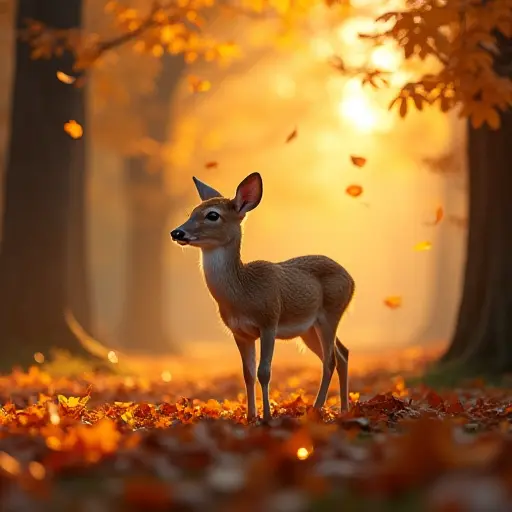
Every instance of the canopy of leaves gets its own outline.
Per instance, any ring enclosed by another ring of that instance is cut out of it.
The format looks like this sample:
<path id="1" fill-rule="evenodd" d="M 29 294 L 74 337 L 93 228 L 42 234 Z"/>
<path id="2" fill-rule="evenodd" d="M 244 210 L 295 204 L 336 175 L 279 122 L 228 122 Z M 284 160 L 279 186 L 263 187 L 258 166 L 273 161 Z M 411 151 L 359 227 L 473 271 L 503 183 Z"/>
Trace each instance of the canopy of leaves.
<path id="1" fill-rule="evenodd" d="M 217 27 L 223 24 L 225 34 L 232 34 L 233 19 L 244 17 L 273 17 L 280 20 L 282 30 L 292 30 L 293 23 L 319 2 L 315 0 L 302 0 L 296 3 L 289 0 L 246 0 L 240 2 L 205 0 L 148 1 L 144 0 L 87 0 L 85 4 L 86 20 L 83 29 L 63 30 L 44 25 L 38 20 L 27 20 L 27 26 L 20 36 L 31 44 L 33 59 L 49 57 L 69 49 L 76 55 L 74 70 L 62 70 L 70 78 L 69 85 L 82 88 L 87 78 L 89 82 L 92 114 L 91 131 L 101 146 L 122 154 L 143 154 L 154 156 L 166 150 L 148 136 L 147 124 L 151 116 L 140 115 L 147 106 L 146 98 L 153 93 L 156 79 L 162 67 L 161 57 L 166 53 L 183 57 L 188 65 L 203 62 L 225 66 L 242 56 L 242 50 L 235 40 L 219 38 L 213 34 L 223 33 Z M 210 86 L 208 81 L 192 75 L 189 79 L 191 93 L 206 92 Z M 265 44 L 272 44 L 273 35 L 267 34 Z"/>
<path id="2" fill-rule="evenodd" d="M 425 75 L 416 81 L 406 84 L 389 107 L 397 107 L 403 118 L 411 105 L 421 111 L 425 105 L 437 105 L 444 113 L 455 107 L 460 107 L 460 117 L 470 117 L 473 127 L 479 127 L 486 123 L 495 130 L 500 127 L 499 111 L 508 110 L 512 104 L 512 74 L 510 41 L 512 37 L 512 0 L 407 0 L 405 10 L 384 13 L 376 21 L 381 28 L 369 34 L 360 34 L 378 45 L 389 39 L 398 44 L 407 60 L 435 58 L 441 64 L 439 72 Z M 380 70 L 370 70 L 364 80 L 375 86 L 375 75 Z"/>

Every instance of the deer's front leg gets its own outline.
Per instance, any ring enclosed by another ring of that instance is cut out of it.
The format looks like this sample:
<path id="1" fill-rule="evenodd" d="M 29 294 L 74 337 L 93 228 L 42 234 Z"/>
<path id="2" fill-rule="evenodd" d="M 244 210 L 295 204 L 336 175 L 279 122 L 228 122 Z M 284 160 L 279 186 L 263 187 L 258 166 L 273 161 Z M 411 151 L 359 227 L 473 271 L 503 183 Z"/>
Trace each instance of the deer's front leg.
<path id="1" fill-rule="evenodd" d="M 260 362 L 258 368 L 257 377 L 262 389 L 263 409 L 263 420 L 268 422 L 271 418 L 270 404 L 269 397 L 269 386 L 271 375 L 271 366 L 273 357 L 275 342 L 275 329 L 262 329 L 260 335 L 261 346 L 260 355 Z"/>
<path id="2" fill-rule="evenodd" d="M 256 359 L 255 340 L 243 340 L 235 336 L 235 340 L 241 356 L 243 368 L 243 374 L 246 388 L 247 404 L 247 420 L 250 421 L 256 418 L 256 404 L 255 393 L 256 371 Z"/>

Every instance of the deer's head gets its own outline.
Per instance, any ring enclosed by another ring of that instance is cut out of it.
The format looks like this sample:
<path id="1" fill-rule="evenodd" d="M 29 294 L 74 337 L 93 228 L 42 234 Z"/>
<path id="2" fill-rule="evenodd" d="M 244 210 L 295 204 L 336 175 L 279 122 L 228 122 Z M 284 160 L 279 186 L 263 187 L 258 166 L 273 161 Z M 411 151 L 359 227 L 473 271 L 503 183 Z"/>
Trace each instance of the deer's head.
<path id="1" fill-rule="evenodd" d="M 261 200 L 263 192 L 262 178 L 259 173 L 252 173 L 243 180 L 238 186 L 234 198 L 230 199 L 223 197 L 221 193 L 194 177 L 193 179 L 199 195 L 202 201 L 199 205 L 195 207 L 187 221 L 170 232 L 172 240 L 183 246 L 188 245 L 205 249 L 212 249 L 228 245 L 234 242 L 240 242 L 241 236 L 241 223 L 247 213 L 257 207 Z"/>

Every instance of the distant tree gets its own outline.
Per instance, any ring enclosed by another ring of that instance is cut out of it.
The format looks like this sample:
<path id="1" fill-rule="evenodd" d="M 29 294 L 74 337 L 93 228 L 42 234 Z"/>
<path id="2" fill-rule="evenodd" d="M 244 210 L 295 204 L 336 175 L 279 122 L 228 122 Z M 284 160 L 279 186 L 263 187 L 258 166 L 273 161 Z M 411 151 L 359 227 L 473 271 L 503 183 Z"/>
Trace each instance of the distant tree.
<path id="1" fill-rule="evenodd" d="M 437 59 L 439 70 L 404 86 L 389 108 L 397 107 L 403 118 L 411 107 L 421 110 L 434 104 L 444 112 L 457 108 L 461 117 L 469 118 L 467 150 L 468 161 L 469 209 L 466 266 L 463 291 L 456 328 L 450 346 L 442 358 L 442 363 L 457 363 L 472 371 L 499 372 L 512 372 L 512 238 L 510 234 L 512 223 L 512 202 L 509 196 L 512 189 L 512 5 L 509 0 L 449 0 L 442 2 L 435 0 L 408 1 L 404 11 L 384 13 L 379 19 L 384 24 L 382 30 L 363 36 L 379 44 L 387 40 L 397 43 L 407 60 Z M 364 70 L 364 79 L 371 84 L 386 76 L 378 70 Z"/>
<path id="2" fill-rule="evenodd" d="M 81 253 L 85 235 L 82 195 L 84 191 L 85 167 L 85 141 L 73 130 L 85 125 L 84 90 L 68 87 L 56 79 L 57 72 L 71 72 L 74 55 L 65 48 L 35 61 L 30 46 L 21 39 L 16 43 L 16 53 L 11 120 L 4 188 L 5 199 L 0 260 L 0 363 L 3 370 L 15 363 L 25 365 L 33 363 L 34 352 L 48 353 L 50 346 L 76 353 L 86 354 L 65 323 L 64 310 L 73 306 L 78 319 L 87 325 L 89 314 L 85 253 Z M 80 30 L 82 2 L 78 0 L 54 0 L 47 2 L 25 0 L 17 3 L 16 27 L 23 30 L 27 19 L 38 19 L 61 29 Z M 70 299 L 69 282 L 80 289 L 80 301 Z M 72 138 L 62 127 L 71 120 L 69 130 L 77 139 Z M 74 261 L 70 260 L 70 252 L 74 253 Z"/>
<path id="3" fill-rule="evenodd" d="M 165 288 L 164 269 L 164 244 L 168 243 L 167 226 L 171 204 L 170 197 L 164 182 L 165 162 L 160 158 L 152 160 L 148 154 L 138 154 L 125 157 L 124 181 L 128 212 L 125 287 L 120 334 L 120 338 L 123 348 L 138 349 L 143 348 L 152 353 L 173 351 L 173 346 L 166 335 L 163 293 Z M 148 140 L 160 146 L 164 146 L 169 138 L 171 98 L 177 87 L 185 65 L 182 57 L 166 54 L 161 57 L 162 65 L 153 92 L 140 99 L 143 107 L 139 110 L 145 118 Z"/>

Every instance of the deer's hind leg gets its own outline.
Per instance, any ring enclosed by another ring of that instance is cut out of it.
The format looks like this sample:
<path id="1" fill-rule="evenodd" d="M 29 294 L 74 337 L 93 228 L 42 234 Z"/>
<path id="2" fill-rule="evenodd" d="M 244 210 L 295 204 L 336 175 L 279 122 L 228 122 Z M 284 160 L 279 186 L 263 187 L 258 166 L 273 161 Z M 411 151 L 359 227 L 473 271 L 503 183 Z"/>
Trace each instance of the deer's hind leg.
<path id="1" fill-rule="evenodd" d="M 328 343 L 323 343 L 322 329 L 319 325 L 317 328 L 315 323 L 315 326 L 310 328 L 307 332 L 300 336 L 309 349 L 317 355 L 322 362 L 323 366 L 322 371 L 322 377 L 319 389 L 314 403 L 314 407 L 320 409 L 325 403 L 328 390 L 336 364 L 334 346 L 334 342 L 331 343 L 329 348 Z M 325 332 L 329 332 L 329 328 L 325 328 Z"/>
<path id="2" fill-rule="evenodd" d="M 343 412 L 348 411 L 349 405 L 348 378 L 348 367 L 349 351 L 340 341 L 336 336 L 335 343 L 335 349 L 336 369 L 338 374 L 340 389 L 340 393 L 341 411 Z"/>

